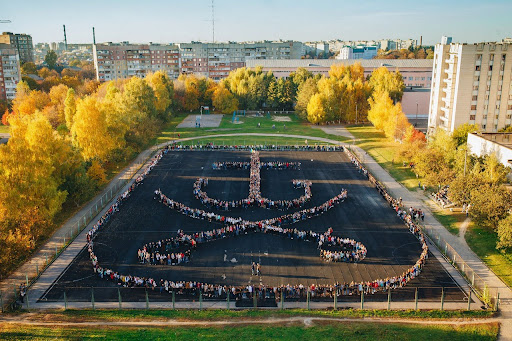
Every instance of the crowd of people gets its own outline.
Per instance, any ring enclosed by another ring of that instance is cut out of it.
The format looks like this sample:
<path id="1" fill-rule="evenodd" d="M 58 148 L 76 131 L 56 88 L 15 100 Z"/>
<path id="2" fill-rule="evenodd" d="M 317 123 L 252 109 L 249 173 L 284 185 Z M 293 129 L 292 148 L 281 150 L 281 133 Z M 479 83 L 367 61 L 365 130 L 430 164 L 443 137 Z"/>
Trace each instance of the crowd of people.
<path id="1" fill-rule="evenodd" d="M 250 151 L 254 150 L 267 151 L 275 150 L 284 151 L 312 151 L 333 152 L 344 151 L 344 146 L 326 145 L 271 145 L 264 144 L 252 145 L 215 145 L 211 143 L 192 145 L 184 145 L 174 142 L 169 145 L 169 149 L 176 151 L 184 151 L 195 150 L 199 151 L 208 150 L 217 150 L 240 151 Z"/>
<path id="2" fill-rule="evenodd" d="M 292 162 L 271 161 L 267 162 L 260 162 L 260 168 L 264 168 L 268 170 L 300 170 L 301 162 Z M 250 168 L 251 164 L 250 162 L 234 161 L 225 161 L 223 162 L 216 162 L 212 164 L 212 168 L 215 170 L 245 169 L 245 170 Z"/>
<path id="3" fill-rule="evenodd" d="M 444 186 L 439 188 L 438 192 L 432 192 L 431 195 L 433 199 L 439 203 L 442 207 L 443 208 L 453 206 L 453 203 L 449 200 L 448 195 L 449 186 Z"/>
<path id="4" fill-rule="evenodd" d="M 255 296 L 261 299 L 277 299 L 282 296 L 289 298 L 304 298 L 309 291 L 312 298 L 331 297 L 335 295 L 349 295 L 372 294 L 379 291 L 385 291 L 405 286 L 408 282 L 419 275 L 428 256 L 428 248 L 423 234 L 411 215 L 402 208 L 401 201 L 391 197 L 386 190 L 366 169 L 350 151 L 344 149 L 352 162 L 369 180 L 395 211 L 405 211 L 405 214 L 399 215 L 409 229 L 418 239 L 422 248 L 422 252 L 416 263 L 400 275 L 386 278 L 368 281 L 305 286 L 301 284 L 269 287 L 263 285 L 255 286 L 237 286 L 217 285 L 191 281 L 172 281 L 120 274 L 112 269 L 102 268 L 94 252 L 94 239 L 98 232 L 104 227 L 111 217 L 130 196 L 133 190 L 142 183 L 146 176 L 168 150 L 168 148 L 160 151 L 141 175 L 134 182 L 127 191 L 120 195 L 116 201 L 87 234 L 88 249 L 94 272 L 101 278 L 112 281 L 124 287 L 141 287 L 162 292 L 173 293 L 197 297 L 200 293 L 204 298 L 223 299 L 228 295 L 236 299 L 251 298 Z M 240 218 L 233 218 L 216 215 L 210 216 L 208 212 L 189 208 L 166 197 L 158 190 L 160 200 L 168 206 L 194 218 L 211 219 L 224 222 L 230 226 L 208 232 L 203 232 L 196 237 L 179 233 L 181 241 L 173 239 L 169 251 L 179 242 L 194 244 L 192 240 L 205 242 L 226 234 L 235 234 L 250 229 L 254 230 L 258 229 L 265 233 L 276 233 L 299 239 L 312 239 L 316 238 L 319 243 L 323 235 L 322 247 L 328 248 L 331 242 L 343 249 L 352 245 L 366 255 L 366 250 L 362 244 L 356 247 L 357 242 L 333 236 L 330 230 L 323 234 L 286 228 L 280 226 L 320 214 L 346 198 L 347 194 L 345 189 L 339 195 L 316 208 L 308 209 L 280 217 L 257 222 L 251 222 L 245 221 Z M 152 250 L 162 255 L 170 240 L 168 242 L 152 244 L 146 251 Z M 153 257 L 149 256 L 150 262 Z"/>
<path id="5" fill-rule="evenodd" d="M 199 245 L 226 238 L 233 237 L 250 233 L 261 233 L 279 235 L 293 240 L 315 242 L 320 250 L 320 257 L 328 261 L 334 261 L 357 262 L 363 260 L 366 256 L 367 250 L 363 244 L 352 239 L 339 237 L 332 235 L 334 229 L 330 228 L 324 233 L 319 233 L 312 231 L 303 231 L 295 229 L 272 226 L 273 225 L 248 225 L 241 224 L 237 225 L 232 225 L 208 231 L 203 231 L 192 234 L 185 234 L 182 230 L 178 230 L 177 236 L 145 244 L 142 248 L 138 250 L 138 256 L 139 262 L 143 264 L 177 265 L 189 261 L 192 253 Z M 176 249 L 183 249 L 179 252 L 172 252 Z"/>
<path id="6" fill-rule="evenodd" d="M 316 216 L 320 215 L 329 210 L 339 203 L 344 202 L 347 197 L 347 190 L 343 189 L 339 194 L 318 206 L 306 209 L 277 217 L 254 222 L 245 220 L 240 217 L 231 217 L 200 209 L 189 207 L 182 203 L 168 198 L 159 190 L 155 190 L 155 198 L 171 209 L 179 211 L 182 214 L 195 219 L 207 220 L 210 222 L 217 222 L 229 225 L 235 225 L 256 226 L 260 228 L 264 225 L 274 225 L 279 227 L 283 225 L 286 225 L 309 219 Z"/>

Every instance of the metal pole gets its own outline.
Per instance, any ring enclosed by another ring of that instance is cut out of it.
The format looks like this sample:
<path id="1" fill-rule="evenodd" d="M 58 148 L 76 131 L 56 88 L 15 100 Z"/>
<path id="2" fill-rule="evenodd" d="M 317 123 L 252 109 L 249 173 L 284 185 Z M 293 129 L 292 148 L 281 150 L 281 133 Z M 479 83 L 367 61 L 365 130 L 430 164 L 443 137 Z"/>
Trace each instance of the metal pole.
<path id="1" fill-rule="evenodd" d="M 415 293 L 415 310 L 418 310 L 418 289 L 416 286 Z"/>
<path id="2" fill-rule="evenodd" d="M 67 295 L 65 290 L 64 293 L 64 310 L 67 310 Z"/>
<path id="3" fill-rule="evenodd" d="M 202 292 L 200 288 L 199 291 L 199 310 L 202 310 Z"/>
<path id="4" fill-rule="evenodd" d="M 253 307 L 256 308 L 257 308 L 257 301 L 256 292 L 254 288 L 253 293 Z"/>
<path id="5" fill-rule="evenodd" d="M 4 309 L 3 298 L 1 292 L 0 293 L 0 302 L 1 312 L 4 313 Z"/>
<path id="6" fill-rule="evenodd" d="M 284 293 L 282 289 L 281 292 L 281 298 L 280 296 L 281 304 L 281 310 L 285 309 L 284 308 Z"/>
<path id="7" fill-rule="evenodd" d="M 499 292 L 498 291 L 496 298 L 495 311 L 498 311 L 499 306 L 500 296 Z"/>
<path id="8" fill-rule="evenodd" d="M 28 278 L 28 274 L 25 275 L 26 279 L 26 285 L 28 288 L 29 283 Z"/>
<path id="9" fill-rule="evenodd" d="M 364 308 L 364 291 L 362 291 L 361 294 L 361 307 L 360 307 L 362 311 Z"/>
<path id="10" fill-rule="evenodd" d="M 26 296 L 25 294 L 26 298 L 27 306 L 27 310 L 30 310 L 29 299 L 29 291 L 30 290 L 26 289 Z"/>
<path id="11" fill-rule="evenodd" d="M 308 287 L 307 296 L 307 310 L 310 310 L 310 292 Z"/>
<path id="12" fill-rule="evenodd" d="M 469 291 L 468 304 L 467 310 L 470 311 L 471 309 L 472 292 L 471 288 Z"/>
<path id="13" fill-rule="evenodd" d="M 122 299 L 121 295 L 120 290 L 121 289 L 117 288 L 118 293 L 119 309 L 122 309 Z"/>
<path id="14" fill-rule="evenodd" d="M 48 256 L 46 252 L 45 254 L 45 265 L 49 264 L 48 263 Z"/>
<path id="15" fill-rule="evenodd" d="M 474 286 L 475 276 L 475 272 L 472 270 L 473 271 L 472 276 L 472 283 L 471 281 L 472 285 L 473 286 Z"/>
<path id="16" fill-rule="evenodd" d="M 175 292 L 173 289 L 172 294 L 172 308 L 174 311 L 175 307 Z"/>
<path id="17" fill-rule="evenodd" d="M 442 288 L 441 299 L 441 311 L 445 310 L 444 309 L 444 297 L 445 299 L 444 287 Z"/>
<path id="18" fill-rule="evenodd" d="M 91 287 L 91 297 L 92 309 L 95 310 L 95 304 L 94 293 L 94 289 L 95 288 Z"/>
<path id="19" fill-rule="evenodd" d="M 147 289 L 145 289 L 145 294 L 146 306 L 146 310 L 150 309 L 149 308 L 149 299 Z"/>
<path id="20" fill-rule="evenodd" d="M 227 308 L 229 311 L 230 307 L 230 292 L 228 288 L 227 295 Z"/>
<path id="21" fill-rule="evenodd" d="M 334 310 L 337 310 L 337 291 L 336 293 L 337 289 L 334 294 Z"/>
<path id="22" fill-rule="evenodd" d="M 388 292 L 388 303 L 387 310 L 390 310 L 391 300 L 391 290 L 389 287 Z"/>

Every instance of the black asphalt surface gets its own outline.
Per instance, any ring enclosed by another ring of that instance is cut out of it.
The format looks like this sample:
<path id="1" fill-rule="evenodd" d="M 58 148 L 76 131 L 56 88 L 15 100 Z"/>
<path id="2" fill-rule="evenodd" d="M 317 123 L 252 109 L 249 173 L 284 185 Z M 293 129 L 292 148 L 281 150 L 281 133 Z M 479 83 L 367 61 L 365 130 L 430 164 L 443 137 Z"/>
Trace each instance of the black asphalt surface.
<path id="1" fill-rule="evenodd" d="M 153 192 L 159 187 L 165 195 L 192 207 L 205 208 L 192 194 L 192 186 L 197 177 L 209 177 L 209 185 L 204 189 L 211 198 L 234 200 L 247 197 L 249 170 L 213 170 L 211 164 L 216 161 L 250 161 L 250 153 L 239 151 L 171 151 L 164 157 L 95 239 L 95 251 L 101 266 L 126 274 L 178 281 L 193 281 L 231 285 L 263 284 L 268 286 L 301 284 L 305 285 L 359 282 L 399 275 L 415 263 L 421 252 L 420 244 L 366 178 L 355 169 L 343 152 L 330 152 L 278 151 L 260 152 L 262 162 L 273 160 L 299 161 L 303 164 L 300 170 L 261 170 L 261 184 L 262 196 L 272 199 L 292 199 L 303 194 L 303 189 L 294 189 L 291 183 L 292 179 L 307 179 L 312 181 L 312 199 L 305 207 L 317 206 L 338 194 L 342 188 L 348 189 L 348 199 L 323 215 L 292 225 L 297 229 L 323 232 L 331 226 L 335 234 L 361 241 L 368 249 L 367 257 L 361 263 L 327 263 L 320 258 L 316 245 L 311 242 L 301 242 L 278 236 L 255 233 L 216 241 L 198 247 L 188 264 L 176 266 L 138 264 L 137 251 L 146 243 L 174 236 L 179 228 L 187 233 L 210 230 L 221 225 L 186 217 L 153 199 Z M 43 298 L 47 300 L 62 300 L 65 289 L 68 300 L 90 300 L 91 286 L 95 288 L 95 301 L 109 301 L 118 299 L 117 284 L 95 276 L 87 253 L 85 249 L 71 264 Z M 414 299 L 414 287 L 456 287 L 455 282 L 431 254 L 422 273 L 405 287 L 394 291 L 393 298 Z M 256 220 L 283 215 L 291 212 L 256 208 L 246 209 L 241 208 L 228 211 L 214 211 L 224 215 Z M 121 288 L 124 300 L 144 300 L 144 289 Z M 438 300 L 442 289 L 420 289 L 420 298 Z M 463 300 L 464 294 L 457 289 L 446 289 L 446 300 Z M 262 277 L 251 276 L 250 264 L 254 261 L 262 264 Z M 168 294 L 163 298 L 158 292 L 151 292 L 151 299 L 170 299 Z M 381 299 L 387 299 L 387 295 L 379 295 Z"/>

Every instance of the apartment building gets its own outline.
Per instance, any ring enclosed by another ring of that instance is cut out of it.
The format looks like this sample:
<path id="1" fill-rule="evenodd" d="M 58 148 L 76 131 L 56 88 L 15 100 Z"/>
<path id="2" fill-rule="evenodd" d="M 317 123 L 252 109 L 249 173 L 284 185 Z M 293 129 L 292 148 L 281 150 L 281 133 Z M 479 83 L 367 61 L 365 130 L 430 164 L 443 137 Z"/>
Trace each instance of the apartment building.
<path id="1" fill-rule="evenodd" d="M 31 35 L 23 34 L 15 34 L 11 32 L 3 32 L 0 36 L 0 44 L 5 44 L 10 45 L 15 49 L 16 49 L 20 58 L 20 63 L 30 62 L 34 62 L 34 55 L 32 39 Z"/>
<path id="2" fill-rule="evenodd" d="M 230 71 L 245 66 L 246 60 L 275 59 L 285 59 L 300 58 L 302 54 L 302 43 L 293 41 L 263 41 L 261 42 L 252 42 L 238 43 L 234 42 L 222 43 L 206 43 L 198 42 L 182 43 L 175 45 L 160 45 L 156 44 L 142 45 L 136 45 L 125 42 L 117 44 L 110 43 L 98 44 L 93 47 L 94 61 L 97 72 L 97 80 L 102 81 L 138 76 L 142 77 L 150 71 L 165 70 L 173 80 L 181 74 L 194 74 L 211 78 L 215 80 L 219 80 L 227 77 Z"/>
<path id="3" fill-rule="evenodd" d="M 439 128 L 452 132 L 459 126 L 465 123 L 478 124 L 483 132 L 495 132 L 512 123 L 512 43 L 503 41 L 502 42 L 469 44 L 452 43 L 446 44 L 437 44 L 435 48 L 431 94 L 429 109 L 429 133 Z"/>
<path id="4" fill-rule="evenodd" d="M 16 93 L 16 87 L 21 78 L 20 61 L 17 49 L 13 48 L 13 46 L 9 44 L 0 44 L 0 100 L 14 100 Z"/>
<path id="5" fill-rule="evenodd" d="M 339 60 L 358 59 L 371 59 L 377 56 L 377 46 L 361 46 L 353 47 L 349 46 L 345 46 L 340 49 L 340 53 L 335 58 Z"/>
<path id="6" fill-rule="evenodd" d="M 93 51 L 94 63 L 98 81 L 106 81 L 129 78 L 134 76 L 143 77 L 150 72 L 163 71 L 167 73 L 171 79 L 176 79 L 179 75 L 180 66 L 179 63 L 179 49 L 177 45 L 143 44 L 130 44 L 126 41 L 118 44 L 108 43 L 93 45 Z"/>

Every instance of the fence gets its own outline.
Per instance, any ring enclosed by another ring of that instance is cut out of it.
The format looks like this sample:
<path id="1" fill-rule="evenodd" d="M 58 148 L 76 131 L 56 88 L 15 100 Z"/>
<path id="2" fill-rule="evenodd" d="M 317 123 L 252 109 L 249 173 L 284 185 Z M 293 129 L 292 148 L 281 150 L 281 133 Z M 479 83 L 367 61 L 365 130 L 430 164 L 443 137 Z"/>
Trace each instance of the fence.
<path id="1" fill-rule="evenodd" d="M 306 288 L 300 291 L 281 290 L 277 288 L 247 290 L 237 291 L 235 295 L 229 291 L 221 293 L 193 288 L 184 290 L 165 290 L 162 286 L 152 289 L 137 287 L 109 286 L 111 287 L 63 287 L 56 296 L 41 303 L 44 307 L 53 308 L 93 308 L 127 309 L 176 308 L 202 309 L 213 308 L 256 308 L 260 307 L 284 309 L 289 308 L 318 309 L 332 308 L 336 309 L 347 308 L 370 309 L 408 309 L 475 310 L 482 309 L 473 295 L 464 293 L 460 287 L 415 287 L 409 286 L 377 292 L 365 291 L 351 295 L 342 294 L 342 288 L 336 288 L 331 292 L 325 292 L 311 291 Z M 30 310 L 30 306 L 25 307 Z"/>
<path id="2" fill-rule="evenodd" d="M 46 250 L 41 250 L 38 254 L 34 255 L 32 261 L 28 263 L 32 270 L 25 272 L 25 279 L 18 279 L 18 283 L 13 283 L 12 291 L 0 293 L 0 303 L 3 312 L 6 305 L 10 305 L 13 300 L 19 296 L 19 282 L 23 281 L 27 288 L 31 286 L 39 277 L 59 256 L 87 226 L 107 205 L 112 199 L 116 197 L 119 190 L 124 187 L 154 154 L 156 149 L 148 152 L 148 156 L 144 157 L 143 161 L 132 164 L 128 170 L 118 179 L 110 184 L 105 193 L 97 200 L 90 205 L 90 209 L 84 214 L 70 227 L 65 230 L 60 230 L 57 232 L 60 236 L 61 240 L 46 244 Z"/>
<path id="3" fill-rule="evenodd" d="M 458 271 L 467 281 L 483 303 L 490 306 L 497 311 L 499 304 L 499 293 L 497 288 L 490 288 L 485 280 L 478 275 L 447 241 L 442 238 L 438 232 L 437 234 L 431 226 L 425 226 L 418 224 L 426 235 L 436 246 L 451 265 L 455 267 Z M 354 149 L 350 148 L 354 153 L 352 154 L 357 155 Z M 363 157 L 363 164 L 364 162 L 364 155 Z"/>

